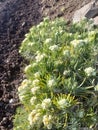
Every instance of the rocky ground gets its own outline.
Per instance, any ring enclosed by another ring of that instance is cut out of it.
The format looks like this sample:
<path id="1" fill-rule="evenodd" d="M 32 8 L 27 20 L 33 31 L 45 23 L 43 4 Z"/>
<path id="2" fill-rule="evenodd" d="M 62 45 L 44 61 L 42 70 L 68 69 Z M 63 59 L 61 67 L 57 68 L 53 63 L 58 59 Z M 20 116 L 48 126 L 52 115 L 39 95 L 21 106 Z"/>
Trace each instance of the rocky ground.
<path id="1" fill-rule="evenodd" d="M 31 26 L 36 25 L 41 21 L 42 21 L 43 17 L 48 16 L 52 19 L 56 17 L 64 17 L 64 19 L 72 21 L 71 20 L 73 15 L 75 11 L 76 10 L 83 6 L 87 3 L 91 1 L 92 0 L 80 0 L 82 1 L 76 0 L 1 0 L 0 3 L 0 130 L 11 130 L 13 129 L 13 125 L 12 120 L 13 120 L 13 116 L 15 113 L 16 108 L 19 106 L 19 102 L 17 93 L 17 89 L 22 80 L 24 76 L 23 73 L 23 69 L 25 62 L 23 58 L 18 54 L 19 47 L 21 43 L 24 38 L 25 33 L 27 33 Z"/>

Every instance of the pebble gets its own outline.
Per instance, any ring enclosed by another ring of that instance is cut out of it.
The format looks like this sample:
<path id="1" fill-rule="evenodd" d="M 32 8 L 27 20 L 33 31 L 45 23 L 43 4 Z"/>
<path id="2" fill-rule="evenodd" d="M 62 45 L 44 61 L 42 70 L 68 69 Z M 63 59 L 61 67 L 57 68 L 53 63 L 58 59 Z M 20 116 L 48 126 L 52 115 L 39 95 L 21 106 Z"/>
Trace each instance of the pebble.
<path id="1" fill-rule="evenodd" d="M 11 104 L 15 102 L 15 99 L 11 98 L 9 101 L 10 105 Z"/>

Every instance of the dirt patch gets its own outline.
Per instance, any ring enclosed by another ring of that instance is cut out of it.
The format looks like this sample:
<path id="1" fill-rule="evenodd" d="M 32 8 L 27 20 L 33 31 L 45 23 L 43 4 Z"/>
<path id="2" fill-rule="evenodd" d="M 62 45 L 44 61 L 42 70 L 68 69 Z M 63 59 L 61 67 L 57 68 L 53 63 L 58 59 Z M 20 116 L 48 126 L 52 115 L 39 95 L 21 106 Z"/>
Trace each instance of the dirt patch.
<path id="1" fill-rule="evenodd" d="M 17 94 L 17 89 L 24 76 L 23 73 L 24 60 L 23 59 L 19 54 L 18 52 L 21 41 L 24 39 L 24 35 L 27 33 L 31 26 L 36 25 L 42 20 L 44 16 L 50 16 L 51 19 L 54 19 L 56 17 L 63 17 L 68 20 L 72 20 L 71 19 L 75 10 L 79 8 L 87 3 L 91 1 L 92 0 L 80 0 L 82 1 L 76 0 L 5 0 L 4 2 L 0 2 L 0 115 L 0 130 L 12 130 L 13 126 L 12 119 L 19 102 Z"/>

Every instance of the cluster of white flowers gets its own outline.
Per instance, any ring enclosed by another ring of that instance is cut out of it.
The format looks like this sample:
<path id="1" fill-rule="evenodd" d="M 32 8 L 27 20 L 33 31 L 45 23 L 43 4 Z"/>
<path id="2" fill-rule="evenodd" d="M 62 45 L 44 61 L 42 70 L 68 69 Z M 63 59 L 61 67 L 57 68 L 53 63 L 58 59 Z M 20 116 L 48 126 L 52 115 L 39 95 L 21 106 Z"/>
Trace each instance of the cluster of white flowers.
<path id="1" fill-rule="evenodd" d="M 34 79 L 32 82 L 33 87 L 34 86 L 38 85 L 40 81 L 38 79 Z"/>
<path id="2" fill-rule="evenodd" d="M 35 43 L 34 42 L 30 42 L 29 41 L 28 46 L 32 47 Z"/>
<path id="3" fill-rule="evenodd" d="M 51 106 L 51 102 L 52 103 L 50 98 L 46 98 L 48 99 L 44 99 L 42 102 L 42 108 L 45 109 L 49 108 Z"/>
<path id="4" fill-rule="evenodd" d="M 29 82 L 30 84 L 30 80 L 24 79 L 20 86 L 18 88 L 18 92 L 19 92 L 25 88 L 28 84 Z"/>
<path id="5" fill-rule="evenodd" d="M 87 76 L 95 76 L 96 74 L 95 69 L 91 67 L 89 67 L 84 70 Z"/>
<path id="6" fill-rule="evenodd" d="M 42 54 L 39 52 L 37 52 L 37 56 L 35 57 L 36 61 L 36 62 L 40 62 L 46 55 L 44 53 Z"/>
<path id="7" fill-rule="evenodd" d="M 47 86 L 50 88 L 56 84 L 56 83 L 55 79 L 50 79 L 49 81 L 48 79 Z"/>
<path id="8" fill-rule="evenodd" d="M 47 127 L 47 129 L 52 129 L 52 125 L 53 117 L 50 115 L 45 115 L 43 118 L 43 122 L 45 127 Z"/>
<path id="9" fill-rule="evenodd" d="M 58 48 L 58 45 L 52 45 L 54 46 L 50 46 L 49 49 L 49 50 L 54 51 L 58 50 L 59 46 Z"/>
<path id="10" fill-rule="evenodd" d="M 65 108 L 69 106 L 68 100 L 67 99 L 63 99 L 63 98 L 59 100 L 58 103 L 59 107 L 61 108 Z"/>
<path id="11" fill-rule="evenodd" d="M 37 97 L 35 96 L 33 96 L 30 100 L 31 105 L 34 105 L 36 101 Z"/>
<path id="12" fill-rule="evenodd" d="M 85 41 L 84 40 L 80 40 L 74 39 L 76 40 L 71 41 L 71 45 L 76 48 L 78 45 L 79 47 L 83 46 Z"/>
<path id="13" fill-rule="evenodd" d="M 41 113 L 35 110 L 34 110 L 29 114 L 28 119 L 28 120 L 31 126 L 33 126 L 33 125 L 41 122 L 42 118 L 42 117 Z"/>
<path id="14" fill-rule="evenodd" d="M 34 95 L 39 91 L 40 87 L 38 86 L 34 87 L 31 89 L 32 94 Z"/>
<path id="15" fill-rule="evenodd" d="M 22 103 L 25 97 L 25 95 L 23 95 L 19 94 L 19 99 Z"/>
<path id="16" fill-rule="evenodd" d="M 51 40 L 53 39 L 49 38 L 45 40 L 45 44 L 49 44 L 53 41 Z"/>

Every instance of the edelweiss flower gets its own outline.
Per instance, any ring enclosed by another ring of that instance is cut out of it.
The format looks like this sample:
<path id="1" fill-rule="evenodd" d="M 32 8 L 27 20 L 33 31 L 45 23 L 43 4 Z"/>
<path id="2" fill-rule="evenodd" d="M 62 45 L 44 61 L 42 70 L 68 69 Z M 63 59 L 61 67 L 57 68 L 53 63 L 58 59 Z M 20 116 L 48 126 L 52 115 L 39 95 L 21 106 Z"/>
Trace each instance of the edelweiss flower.
<path id="1" fill-rule="evenodd" d="M 51 105 L 51 99 L 49 97 L 48 99 L 44 99 L 42 102 L 42 108 L 45 109 L 49 108 Z"/>
<path id="2" fill-rule="evenodd" d="M 48 129 L 52 129 L 52 116 L 50 115 L 45 115 L 43 118 L 44 127 L 45 125 L 47 128 Z"/>
<path id="3" fill-rule="evenodd" d="M 52 45 L 54 46 L 50 46 L 49 49 L 49 50 L 53 51 L 58 50 L 58 45 Z"/>
<path id="4" fill-rule="evenodd" d="M 95 76 L 96 74 L 95 69 L 91 68 L 93 67 L 89 67 L 84 70 L 87 76 Z"/>

